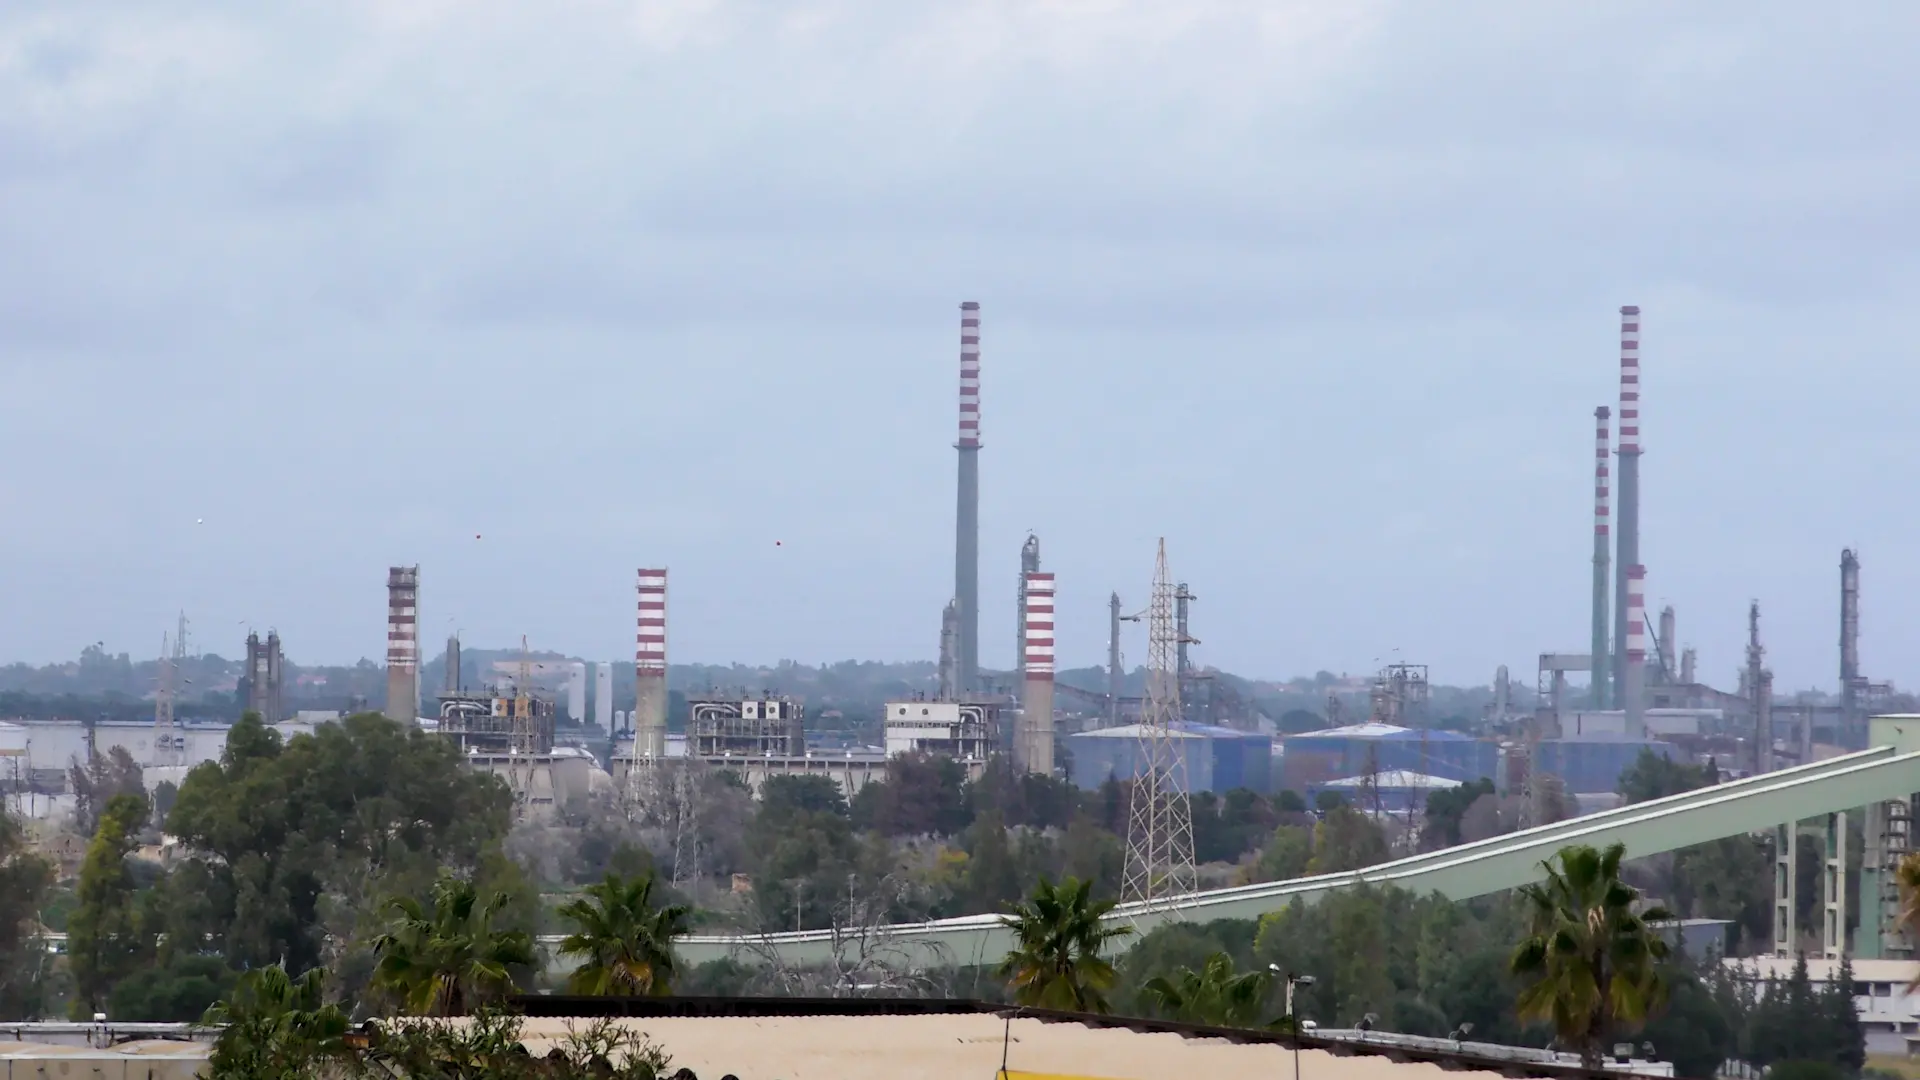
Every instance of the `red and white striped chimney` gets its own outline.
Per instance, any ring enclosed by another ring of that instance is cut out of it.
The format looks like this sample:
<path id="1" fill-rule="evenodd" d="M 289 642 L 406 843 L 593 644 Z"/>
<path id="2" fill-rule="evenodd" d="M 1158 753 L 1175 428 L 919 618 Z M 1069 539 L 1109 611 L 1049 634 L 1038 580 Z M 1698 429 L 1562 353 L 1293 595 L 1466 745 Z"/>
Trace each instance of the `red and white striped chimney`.
<path id="1" fill-rule="evenodd" d="M 1627 569 L 1627 593 L 1628 601 L 1626 655 L 1630 664 L 1644 663 L 1646 653 L 1646 630 L 1644 614 L 1644 566 L 1635 565 Z"/>
<path id="2" fill-rule="evenodd" d="M 636 653 L 636 705 L 633 723 L 635 733 L 634 754 L 636 758 L 647 757 L 664 758 L 666 750 L 666 624 L 667 570 L 663 569 L 639 569 Z"/>
<path id="3" fill-rule="evenodd" d="M 1644 567 L 1638 564 L 1626 568 L 1627 604 L 1627 632 L 1625 646 L 1625 679 L 1622 688 L 1622 703 L 1625 716 L 1625 734 L 1632 738 L 1644 738 L 1646 734 L 1644 700 L 1646 644 L 1647 638 L 1644 605 Z"/>
<path id="4" fill-rule="evenodd" d="M 1636 454 L 1640 452 L 1640 308 L 1634 304 L 1621 307 L 1619 448 L 1622 454 Z"/>
<path id="5" fill-rule="evenodd" d="M 1054 573 L 1034 571 L 1026 574 L 1025 665 L 1026 679 L 1052 681 L 1054 676 Z"/>
<path id="6" fill-rule="evenodd" d="M 392 720 L 411 725 L 418 719 L 418 566 L 390 567 L 387 586 L 389 594 L 386 655 L 388 685 L 386 713 Z"/>
<path id="7" fill-rule="evenodd" d="M 958 443 L 961 448 L 977 448 L 980 443 L 980 306 L 977 301 L 962 302 Z"/>
<path id="8" fill-rule="evenodd" d="M 1610 624 L 1611 588 L 1609 536 L 1611 486 L 1610 480 L 1609 429 L 1610 409 L 1603 405 L 1595 409 L 1596 435 L 1594 536 L 1591 625 L 1591 686 L 1594 708 L 1605 708 L 1609 699 L 1612 668 L 1610 654 Z"/>
<path id="9" fill-rule="evenodd" d="M 1053 699 L 1055 668 L 1055 576 L 1052 572 L 1031 571 L 1024 574 L 1026 605 L 1024 627 L 1025 676 L 1019 737 L 1015 749 L 1018 762 L 1026 771 L 1050 777 L 1054 769 L 1054 738 Z"/>
<path id="10" fill-rule="evenodd" d="M 1610 410 L 1604 405 L 1596 408 L 1595 504 L 1594 521 L 1594 535 L 1603 540 L 1608 535 L 1610 512 L 1610 451 L 1609 426 Z"/>

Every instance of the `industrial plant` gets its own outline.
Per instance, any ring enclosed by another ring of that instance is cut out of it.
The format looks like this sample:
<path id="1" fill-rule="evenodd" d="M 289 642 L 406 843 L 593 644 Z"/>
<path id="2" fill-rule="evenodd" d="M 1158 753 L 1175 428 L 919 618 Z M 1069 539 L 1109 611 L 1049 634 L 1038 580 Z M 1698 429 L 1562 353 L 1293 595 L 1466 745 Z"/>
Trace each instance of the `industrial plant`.
<path id="1" fill-rule="evenodd" d="M 1198 888 L 1189 800 L 1205 792 L 1296 790 L 1318 805 L 1328 798 L 1404 825 L 1394 841 L 1412 858 L 1412 825 L 1433 793 L 1484 782 L 1524 828 L 1547 829 L 1576 815 L 1601 827 L 1619 813 L 1621 777 L 1647 754 L 1685 763 L 1714 763 L 1739 813 L 1792 822 L 1827 816 L 1825 832 L 1781 824 L 1777 845 L 1787 881 L 1800 843 L 1818 844 L 1835 873 L 1846 872 L 1845 810 L 1826 794 L 1804 805 L 1777 794 L 1799 770 L 1839 769 L 1856 751 L 1871 770 L 1893 688 L 1864 675 L 1860 658 L 1861 557 L 1851 548 L 1839 553 L 1837 698 L 1776 700 L 1757 599 L 1747 610 L 1746 662 L 1733 689 L 1707 685 L 1670 605 L 1649 619 L 1645 592 L 1656 555 L 1640 545 L 1643 448 L 1641 309 L 1620 307 L 1617 400 L 1595 408 L 1590 628 L 1586 651 L 1540 651 L 1531 694 L 1500 666 L 1483 716 L 1441 716 L 1426 665 L 1397 661 L 1329 693 L 1307 727 L 1262 710 L 1245 683 L 1195 662 L 1195 589 L 1172 571 L 1164 539 L 1139 611 L 1109 592 L 1105 672 L 1088 685 L 1060 678 L 1056 654 L 1058 584 L 1033 533 L 1009 557 L 1015 647 L 1006 672 L 984 669 L 979 650 L 983 311 L 971 300 L 960 307 L 953 589 L 939 613 L 936 674 L 929 688 L 886 701 L 869 741 L 816 741 L 809 701 L 762 687 L 669 687 L 669 570 L 636 569 L 632 698 L 616 703 L 611 664 L 564 660 L 548 671 L 527 649 L 469 677 L 457 635 L 447 643 L 444 686 L 425 700 L 418 635 L 424 580 L 417 564 L 388 567 L 384 714 L 449 742 L 471 768 L 501 777 L 523 816 L 561 814 L 606 791 L 632 816 L 677 835 L 676 880 L 697 873 L 687 794 L 705 772 L 727 770 L 756 792 L 776 776 L 822 776 L 852 799 L 903 754 L 946 758 L 977 779 L 995 762 L 1089 790 L 1122 783 L 1128 803 L 1124 900 L 1145 910 L 1206 900 Z M 0 724 L 0 750 L 18 765 L 29 742 L 42 763 L 32 784 L 55 786 L 67 764 L 120 745 L 157 780 L 220 756 L 225 728 L 182 723 L 173 713 L 188 636 L 185 617 L 164 642 L 152 724 Z M 1888 872 L 1905 850 L 1914 805 L 1898 790 L 1867 806 L 1861 956 L 1911 956 L 1892 916 L 1898 900 Z M 329 718 L 289 712 L 280 635 L 248 633 L 236 700 L 289 735 Z M 1843 949 L 1846 898 L 1828 890 L 1828 950 Z M 1136 624 L 1146 632 L 1145 662 L 1129 673 L 1122 639 Z M 1778 933 L 1784 950 L 1796 934 L 1790 883 L 1779 899 Z M 559 716 L 602 733 L 595 743 L 559 737 Z"/>

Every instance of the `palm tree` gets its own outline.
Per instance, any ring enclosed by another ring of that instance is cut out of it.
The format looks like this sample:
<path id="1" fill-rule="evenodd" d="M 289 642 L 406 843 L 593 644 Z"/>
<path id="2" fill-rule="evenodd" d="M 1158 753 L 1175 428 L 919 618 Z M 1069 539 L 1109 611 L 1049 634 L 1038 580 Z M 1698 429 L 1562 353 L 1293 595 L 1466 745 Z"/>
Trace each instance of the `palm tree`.
<path id="1" fill-rule="evenodd" d="M 1014 933 L 1015 943 L 999 967 L 1000 976 L 1009 980 L 1019 1004 L 1077 1012 L 1105 1013 L 1111 1010 L 1102 992 L 1115 984 L 1114 967 L 1099 955 L 1108 943 L 1132 933 L 1132 927 L 1103 927 L 1100 920 L 1116 905 L 1111 901 L 1093 901 L 1090 882 L 1067 877 L 1057 886 L 1043 877 L 1028 902 L 1016 906 L 1000 922 Z"/>
<path id="2" fill-rule="evenodd" d="M 655 880 L 648 873 L 627 878 L 609 872 L 604 881 L 585 888 L 585 896 L 560 907 L 559 914 L 574 923 L 577 929 L 560 943 L 559 953 L 584 957 L 581 965 L 568 979 L 572 993 L 594 995 L 659 996 L 670 994 L 677 967 L 672 938 L 685 932 L 689 907 L 678 905 L 654 907 L 651 896 Z"/>
<path id="3" fill-rule="evenodd" d="M 1527 981 L 1515 1004 L 1522 1021 L 1551 1021 L 1563 1045 L 1578 1047 L 1588 1066 L 1597 1068 L 1612 1036 L 1632 1030 L 1663 1005 L 1668 987 L 1659 966 L 1669 953 L 1667 942 L 1647 925 L 1673 916 L 1658 906 L 1635 912 L 1640 892 L 1619 878 L 1625 844 L 1615 842 L 1603 851 L 1582 844 L 1563 848 L 1553 860 L 1544 861 L 1547 880 L 1520 888 L 1528 919 L 1528 934 L 1511 957 L 1510 971 Z"/>
<path id="4" fill-rule="evenodd" d="M 371 982 L 374 988 L 394 995 L 410 1014 L 435 1016 L 464 1015 L 474 1005 L 513 988 L 512 966 L 531 966 L 536 959 L 531 936 L 519 930 L 494 930 L 491 923 L 508 898 L 500 892 L 481 903 L 474 883 L 443 874 L 432 887 L 430 909 L 411 897 L 396 897 L 388 903 L 394 916 L 387 930 L 375 939 L 372 946 L 379 959 Z"/>
<path id="5" fill-rule="evenodd" d="M 1164 1016 L 1177 1021 L 1231 1027 L 1256 1027 L 1269 984 L 1269 973 L 1259 971 L 1236 973 L 1231 958 L 1224 952 L 1215 952 L 1207 958 L 1199 970 L 1183 967 L 1176 969 L 1170 977 L 1163 975 L 1148 980 L 1142 987 L 1144 995 Z"/>
<path id="6" fill-rule="evenodd" d="M 308 1077 L 322 1061 L 343 1061 L 349 1053 L 345 1039 L 349 1026 L 348 1018 L 337 1006 L 323 1001 L 324 970 L 312 969 L 296 981 L 281 967 L 277 965 L 246 972 L 226 999 L 208 1009 L 201 1023 L 224 1028 L 209 1057 L 209 1080 Z"/>

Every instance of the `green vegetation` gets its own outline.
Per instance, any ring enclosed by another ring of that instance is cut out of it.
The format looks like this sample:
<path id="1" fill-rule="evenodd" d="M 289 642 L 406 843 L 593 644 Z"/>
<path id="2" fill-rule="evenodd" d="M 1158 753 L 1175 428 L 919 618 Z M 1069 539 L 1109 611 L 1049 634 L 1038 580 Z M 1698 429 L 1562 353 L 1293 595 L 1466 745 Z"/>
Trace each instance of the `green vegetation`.
<path id="1" fill-rule="evenodd" d="M 1514 953 L 1510 969 L 1526 982 L 1516 1003 L 1521 1020 L 1551 1022 L 1562 1045 L 1578 1049 L 1587 1065 L 1597 1067 L 1615 1036 L 1636 1029 L 1666 1002 L 1667 982 L 1658 964 L 1668 956 L 1668 945 L 1646 924 L 1672 918 L 1664 908 L 1637 909 L 1638 891 L 1620 879 L 1624 845 L 1617 843 L 1602 851 L 1586 846 L 1567 847 L 1546 865 L 1547 880 L 1519 889 L 1528 917 L 1528 933 Z"/>
<path id="2" fill-rule="evenodd" d="M 1043 877 L 1028 900 L 1002 919 L 1017 941 L 1000 966 L 999 975 L 1009 983 L 1019 1004 L 1076 1012 L 1105 1013 L 1111 1011 L 1105 992 L 1115 985 L 1116 971 L 1103 955 L 1109 944 L 1132 933 L 1130 927 L 1102 926 L 1100 919 L 1115 906 L 1111 901 L 1097 901 L 1091 898 L 1091 883 L 1068 877 L 1057 885 Z"/>
<path id="3" fill-rule="evenodd" d="M 474 1005 L 496 999 L 515 988 L 515 969 L 531 969 L 536 960 L 532 939 L 525 931 L 495 928 L 494 919 L 509 898 L 497 892 L 483 900 L 473 882 L 443 875 L 432 886 L 430 905 L 424 906 L 410 896 L 397 896 L 388 902 L 394 916 L 388 930 L 371 943 L 378 960 L 372 980 L 373 989 L 386 993 L 409 1014 L 442 1017 L 468 1014 Z"/>
<path id="4" fill-rule="evenodd" d="M 601 882 L 586 888 L 585 895 L 562 906 L 558 913 L 577 927 L 559 944 L 561 955 L 581 958 L 581 965 L 569 978 L 568 988 L 572 993 L 598 995 L 643 995 L 664 996 L 672 993 L 677 966 L 672 944 L 674 937 L 685 932 L 689 909 L 682 905 L 655 906 L 652 899 L 653 880 L 649 875 L 625 879 L 611 873 Z"/>
<path id="5" fill-rule="evenodd" d="M 117 1019 L 195 1019 L 211 1004 L 294 1061 L 326 1062 L 337 1022 L 398 1011 L 423 1018 L 388 1030 L 366 1054 L 487 1056 L 517 1026 L 491 1010 L 510 992 L 564 989 L 593 994 L 733 993 L 955 995 L 1236 1026 L 1270 1025 L 1285 1009 L 1270 968 L 1315 978 L 1297 990 L 1298 1015 L 1332 1028 L 1372 1018 L 1377 1029 L 1440 1036 L 1470 1023 L 1475 1039 L 1595 1053 L 1614 1037 L 1651 1042 L 1686 1075 L 1709 1075 L 1726 1059 L 1783 1067 L 1817 1059 L 1860 1070 L 1860 1029 L 1842 989 L 1814 989 L 1803 970 L 1771 987 L 1740 984 L 1722 967 L 1666 953 L 1637 897 L 1666 897 L 1679 915 L 1734 918 L 1746 944 L 1766 936 L 1771 857 L 1765 839 L 1739 837 L 1628 864 L 1615 853 L 1569 849 L 1535 890 L 1461 903 L 1367 886 L 1243 922 L 1165 925 L 1137 938 L 1099 920 L 1118 897 L 1129 790 L 1117 782 L 1089 792 L 993 763 L 976 779 L 942 758 L 902 756 L 850 803 L 825 776 L 774 778 L 757 801 L 730 771 L 694 771 L 684 792 L 686 821 L 637 820 L 603 797 L 557 821 L 510 823 L 511 800 L 498 780 L 468 771 L 445 742 L 368 714 L 286 741 L 251 718 L 233 729 L 226 755 L 144 801 L 131 764 L 107 757 L 82 773 L 95 807 L 85 853 L 60 848 L 70 878 L 60 883 L 17 824 L 0 818 L 0 1018 L 105 1011 Z M 1515 802 L 1480 782 L 1435 795 L 1415 820 L 1370 816 L 1330 795 L 1311 811 L 1296 792 L 1195 796 L 1193 830 L 1207 885 L 1239 884 L 1370 865 L 1516 827 Z M 1017 945 L 993 968 L 916 967 L 875 931 L 887 923 L 990 912 L 1006 918 Z M 831 963 L 791 968 L 757 955 L 686 969 L 671 942 L 687 930 L 830 928 L 838 950 Z M 1621 781 L 1628 798 L 1655 798 L 1717 781 L 1713 772 L 1646 757 Z M 567 977 L 541 971 L 531 935 L 560 936 Z M 40 924 L 70 932 L 68 955 L 54 959 L 34 936 Z M 225 1076 L 276 1075 L 229 1045 Z M 470 1027 L 436 1023 L 461 1013 L 477 1017 Z M 1902 875 L 1911 899 L 1920 885 L 1916 868 Z M 181 841 L 158 861 L 161 832 Z"/>

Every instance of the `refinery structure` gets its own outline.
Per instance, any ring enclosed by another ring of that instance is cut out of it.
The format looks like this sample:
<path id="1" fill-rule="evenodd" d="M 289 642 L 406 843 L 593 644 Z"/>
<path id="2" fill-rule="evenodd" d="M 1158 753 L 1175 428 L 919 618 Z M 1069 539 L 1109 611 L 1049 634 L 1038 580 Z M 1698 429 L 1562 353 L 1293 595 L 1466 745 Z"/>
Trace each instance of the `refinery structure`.
<path id="1" fill-rule="evenodd" d="M 1643 446 L 1641 308 L 1619 307 L 1617 399 L 1595 408 L 1590 619 L 1585 650 L 1540 651 L 1530 695 L 1501 666 L 1485 716 L 1443 725 L 1425 665 L 1395 661 L 1324 704 L 1317 730 L 1283 729 L 1231 679 L 1194 661 L 1196 591 L 1171 570 L 1163 540 L 1149 581 L 1109 592 L 1104 685 L 1075 685 L 1057 671 L 1058 585 L 1036 534 L 1025 536 L 1009 583 L 1015 646 L 1005 673 L 981 665 L 982 307 L 960 305 L 953 590 L 939 613 L 935 686 L 886 702 L 871 745 L 812 744 L 807 701 L 754 688 L 673 688 L 683 703 L 669 706 L 670 605 L 702 600 L 670 591 L 667 567 L 634 570 L 633 696 L 616 703 L 610 665 L 566 661 L 559 691 L 522 641 L 519 657 L 468 680 L 457 636 L 447 643 L 445 685 L 423 696 L 419 631 L 424 588 L 419 565 L 388 568 L 384 714 L 449 741 L 472 768 L 501 777 L 526 816 L 578 808 L 598 788 L 618 798 L 631 816 L 667 828 L 676 838 L 676 881 L 699 876 L 689 793 L 707 770 L 729 770 L 756 791 L 775 776 L 824 776 L 852 798 L 903 753 L 948 757 L 976 778 L 994 761 L 1090 789 L 1121 781 L 1129 801 L 1124 894 L 1130 916 L 1188 908 L 1242 916 L 1294 893 L 1199 894 L 1188 800 L 1193 793 L 1290 788 L 1314 798 L 1328 794 L 1406 827 L 1407 880 L 1462 894 L 1532 868 L 1533 840 L 1515 840 L 1485 856 L 1505 868 L 1464 883 L 1413 855 L 1411 829 L 1430 793 L 1486 780 L 1518 812 L 1525 839 L 1586 822 L 1600 834 L 1658 835 L 1652 846 L 1774 826 L 1786 879 L 1777 929 L 1785 950 L 1794 939 L 1790 867 L 1807 843 L 1844 879 L 1846 814 L 1866 821 L 1859 954 L 1910 957 L 1914 949 L 1888 921 L 1898 899 L 1887 870 L 1905 853 L 1920 777 L 1920 724 L 1911 737 L 1883 720 L 1893 689 L 1864 675 L 1860 654 L 1861 559 L 1852 548 L 1839 553 L 1837 696 L 1827 701 L 1777 699 L 1766 659 L 1761 603 L 1748 606 L 1744 664 L 1731 690 L 1706 684 L 1670 605 L 1650 618 L 1645 605 L 1659 554 L 1642 550 L 1640 523 Z M 219 756 L 225 730 L 179 723 L 173 711 L 188 630 L 184 617 L 164 644 L 153 725 L 0 724 L 0 768 L 12 745 L 37 742 L 42 760 L 87 757 L 121 745 L 158 780 Z M 1719 788 L 1726 804 L 1678 804 L 1662 823 L 1617 804 L 1620 776 L 1647 752 L 1681 762 L 1713 762 L 1732 782 Z M 249 634 L 238 696 L 246 708 L 291 733 L 324 719 L 287 713 L 280 636 Z M 1845 897 L 1830 895 L 1822 935 L 1829 953 L 1847 948 Z M 592 747 L 559 738 L 562 697 L 567 717 L 606 733 Z M 1129 676 L 1123 637 L 1144 632 L 1146 660 Z M 1584 406 L 1567 427 L 1585 429 Z"/>

